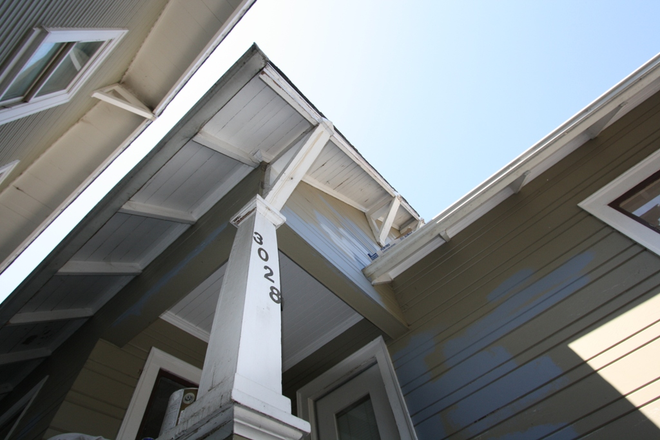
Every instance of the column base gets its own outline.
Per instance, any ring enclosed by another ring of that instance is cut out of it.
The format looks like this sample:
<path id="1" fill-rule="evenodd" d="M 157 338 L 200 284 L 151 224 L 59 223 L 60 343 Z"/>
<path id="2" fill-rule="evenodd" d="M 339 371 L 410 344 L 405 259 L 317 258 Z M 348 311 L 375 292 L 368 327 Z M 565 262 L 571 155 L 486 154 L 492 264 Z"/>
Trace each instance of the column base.
<path id="1" fill-rule="evenodd" d="M 222 395 L 211 391 L 185 410 L 179 425 L 160 436 L 157 440 L 196 440 L 200 439 L 215 440 L 222 440 L 236 436 L 254 440 L 297 440 L 311 431 L 309 423 L 289 413 L 235 389 L 231 393 L 231 401 L 217 406 L 224 400 Z"/>

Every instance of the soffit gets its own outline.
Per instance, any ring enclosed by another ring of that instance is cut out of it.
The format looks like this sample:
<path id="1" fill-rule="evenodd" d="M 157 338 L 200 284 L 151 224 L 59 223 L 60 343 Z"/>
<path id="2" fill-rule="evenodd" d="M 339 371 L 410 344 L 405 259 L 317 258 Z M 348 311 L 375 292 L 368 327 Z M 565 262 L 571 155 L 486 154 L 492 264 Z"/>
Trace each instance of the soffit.
<path id="1" fill-rule="evenodd" d="M 282 318 L 283 369 L 287 370 L 296 364 L 354 324 L 363 318 L 280 251 L 281 286 L 283 295 Z M 221 286 L 226 268 L 226 263 L 220 269 L 168 311 L 160 317 L 203 340 L 208 341 Z"/>
<path id="2" fill-rule="evenodd" d="M 313 127 L 308 114 L 303 114 L 280 89 L 275 89 L 257 76 L 245 77 L 234 72 L 226 84 L 241 84 L 231 94 L 223 92 L 229 85 L 213 90 L 213 98 L 224 102 L 219 108 L 212 108 L 209 103 L 199 108 L 161 149 L 168 150 L 172 144 L 174 153 L 139 185 L 128 184 L 131 193 L 122 193 L 123 206 L 107 209 L 102 215 L 107 217 L 93 234 L 53 276 L 26 298 L 7 326 L 0 328 L 0 340 L 9 341 L 0 348 L 0 365 L 34 365 L 36 360 L 46 357 L 133 279 L 173 242 L 223 197 L 262 160 L 286 158 L 288 149 L 295 152 Z M 304 357 L 315 347 L 360 318 L 352 310 L 297 266 L 283 256 L 283 286 L 291 297 L 285 308 L 286 362 L 291 365 Z M 363 205 L 364 212 L 377 201 L 393 197 L 393 191 L 339 134 L 335 133 L 308 174 L 321 189 L 353 205 Z M 10 390 L 23 377 L 17 374 L 3 377 L 0 386 Z M 208 314 L 205 319 L 190 318 L 194 326 L 209 327 Z M 404 208 L 404 214 L 397 215 L 398 223 L 411 217 L 410 208 Z M 143 168 L 152 169 L 150 161 Z M 264 57 L 259 51 L 253 57 Z"/>

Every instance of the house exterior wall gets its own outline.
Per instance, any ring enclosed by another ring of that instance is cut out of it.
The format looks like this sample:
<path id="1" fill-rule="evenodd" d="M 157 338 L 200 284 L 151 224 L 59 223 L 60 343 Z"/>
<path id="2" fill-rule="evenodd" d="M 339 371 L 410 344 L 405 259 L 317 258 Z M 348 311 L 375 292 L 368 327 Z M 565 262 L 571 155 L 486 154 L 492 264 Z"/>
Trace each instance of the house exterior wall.
<path id="1" fill-rule="evenodd" d="M 640 319 L 660 290 L 660 261 L 657 256 L 579 208 L 577 204 L 660 147 L 660 96 L 655 95 L 595 138 L 571 154 L 397 278 L 392 285 L 411 331 L 388 345 L 419 439 L 516 438 L 572 438 L 589 433 L 614 438 L 657 438 L 660 431 L 648 417 L 657 406 L 659 377 L 656 317 Z"/>
<path id="2" fill-rule="evenodd" d="M 323 273 L 328 273 L 330 279 L 326 280 L 319 278 L 319 280 L 348 304 L 388 334 L 393 335 L 401 334 L 406 328 L 400 309 L 389 287 L 373 287 L 362 273 L 362 269 L 371 262 L 368 255 L 378 249 L 364 213 L 301 181 L 281 211 L 287 220 L 278 232 L 280 249 L 304 269 L 318 277 Z M 294 245 L 291 243 L 301 239 L 305 244 Z M 310 252 L 300 251 L 303 247 L 310 247 Z M 340 278 L 345 281 L 343 287 L 337 282 Z M 293 237 L 286 232 L 293 232 L 297 236 Z M 320 257 L 315 260 L 310 253 Z"/>
<path id="3" fill-rule="evenodd" d="M 55 0 L 46 2 L 38 0 L 14 0 L 1 3 L 0 14 L 3 18 L 0 28 L 0 65 L 6 62 L 29 30 L 38 26 L 58 28 L 80 28 L 97 29 L 108 28 L 127 29 L 128 33 L 102 64 L 99 69 L 82 87 L 70 102 L 20 119 L 0 126 L 0 164 L 4 165 L 16 159 L 22 160 L 12 174 L 16 176 L 24 170 L 99 101 L 90 98 L 92 90 L 119 82 L 168 1 L 138 2 L 131 0 L 105 1 L 86 0 L 73 2 L 69 0 Z M 6 180 L 0 190 L 8 185 Z"/>
<path id="4" fill-rule="evenodd" d="M 44 438 L 68 432 L 82 432 L 111 439 L 117 438 L 117 434 L 150 351 L 153 346 L 201 369 L 206 349 L 206 343 L 159 319 L 122 348 L 100 339 L 93 350 L 46 432 Z"/>

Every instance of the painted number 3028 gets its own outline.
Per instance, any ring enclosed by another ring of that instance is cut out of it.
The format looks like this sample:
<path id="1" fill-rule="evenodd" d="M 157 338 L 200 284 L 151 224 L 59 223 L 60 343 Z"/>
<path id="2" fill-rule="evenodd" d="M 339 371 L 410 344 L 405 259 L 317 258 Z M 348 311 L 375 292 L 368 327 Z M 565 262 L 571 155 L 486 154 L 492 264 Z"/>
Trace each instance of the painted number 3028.
<path id="1" fill-rule="evenodd" d="M 270 287 L 269 297 L 277 304 L 282 304 L 282 295 L 280 291 L 275 285 Z M 274 273 L 272 268 L 265 264 L 264 269 L 266 272 L 263 277 L 274 284 L 275 282 L 273 277 Z M 270 259 L 267 251 L 262 247 L 258 247 L 257 252 L 259 258 L 266 262 Z M 254 241 L 260 246 L 264 244 L 262 235 L 255 231 L 254 234 Z"/>

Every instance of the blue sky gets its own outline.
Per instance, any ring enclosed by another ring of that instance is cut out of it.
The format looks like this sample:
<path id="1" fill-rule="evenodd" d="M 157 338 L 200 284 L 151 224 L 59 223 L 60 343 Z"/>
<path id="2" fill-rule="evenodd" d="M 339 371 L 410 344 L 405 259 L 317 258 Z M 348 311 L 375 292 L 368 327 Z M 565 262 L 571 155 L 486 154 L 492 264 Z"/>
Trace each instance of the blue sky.
<path id="1" fill-rule="evenodd" d="M 657 20 L 660 15 L 660 2 L 552 1 L 411 1 L 405 2 L 362 0 L 259 0 L 225 44 L 236 47 L 235 60 L 253 41 L 339 129 L 367 159 L 420 213 L 427 221 L 528 148 L 660 51 Z"/>

